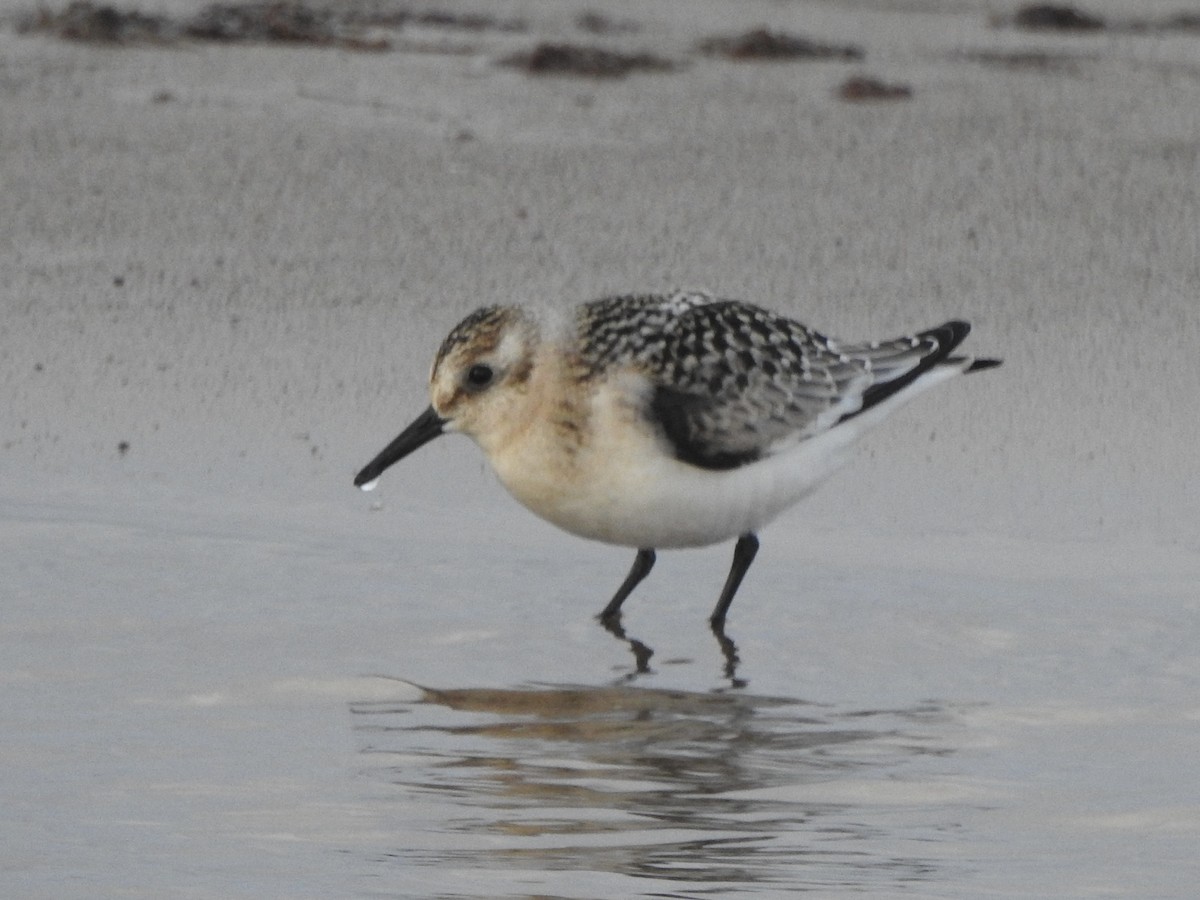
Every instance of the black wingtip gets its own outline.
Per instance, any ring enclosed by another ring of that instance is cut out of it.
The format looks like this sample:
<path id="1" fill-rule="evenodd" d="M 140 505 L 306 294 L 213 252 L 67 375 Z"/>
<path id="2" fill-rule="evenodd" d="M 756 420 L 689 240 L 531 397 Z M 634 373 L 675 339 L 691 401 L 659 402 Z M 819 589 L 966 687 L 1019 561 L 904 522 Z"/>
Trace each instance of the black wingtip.
<path id="1" fill-rule="evenodd" d="M 905 389 L 927 372 L 943 362 L 955 359 L 949 355 L 970 333 L 971 327 L 968 322 L 960 320 L 950 320 L 941 325 L 916 334 L 915 339 L 922 342 L 933 339 L 937 346 L 907 373 L 890 381 L 873 385 L 864 392 L 860 409 L 843 417 L 840 421 L 845 421 L 865 411 Z"/>
<path id="2" fill-rule="evenodd" d="M 945 359 L 969 334 L 971 330 L 970 323 L 960 320 L 950 320 L 940 326 L 921 333 L 918 337 L 934 336 L 938 341 L 939 347 L 936 356 L 938 360 Z"/>

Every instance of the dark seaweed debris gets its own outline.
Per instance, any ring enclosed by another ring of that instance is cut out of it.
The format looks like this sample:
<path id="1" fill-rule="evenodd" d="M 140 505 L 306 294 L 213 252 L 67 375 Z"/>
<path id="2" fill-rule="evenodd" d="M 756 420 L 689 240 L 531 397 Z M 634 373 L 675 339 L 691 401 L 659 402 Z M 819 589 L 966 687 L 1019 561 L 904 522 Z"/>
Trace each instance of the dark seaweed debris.
<path id="1" fill-rule="evenodd" d="M 865 102 L 890 101 L 910 99 L 914 94 L 910 86 L 901 84 L 887 83 L 869 76 L 852 76 L 844 81 L 837 90 L 837 96 L 843 101 L 860 103 Z"/>
<path id="2" fill-rule="evenodd" d="M 704 54 L 720 56 L 735 60 L 781 60 L 833 59 L 854 60 L 861 59 L 864 54 L 861 48 L 853 45 L 835 45 L 822 43 L 799 35 L 759 28 L 738 35 L 709 37 L 699 42 L 697 49 Z"/>
<path id="3" fill-rule="evenodd" d="M 601 78 L 619 78 L 634 72 L 666 72 L 676 70 L 679 66 L 676 62 L 649 54 L 626 54 L 597 47 L 560 43 L 542 43 L 529 51 L 512 55 L 501 60 L 499 64 L 520 69 L 532 75 L 568 75 Z"/>
<path id="4" fill-rule="evenodd" d="M 1028 30 L 1085 31 L 1101 30 L 1106 26 L 1104 20 L 1070 6 L 1047 4 L 1034 4 L 1020 8 L 1013 17 L 1012 25 L 1017 28 Z"/>
<path id="5" fill-rule="evenodd" d="M 177 20 L 83 0 L 75 0 L 59 12 L 42 8 L 18 21 L 18 31 L 48 33 L 63 39 L 96 43 L 123 44 L 152 42 L 161 43 L 191 40 L 231 43 L 243 42 L 305 44 L 364 50 L 385 50 L 392 46 L 388 38 L 370 34 L 369 29 L 399 29 L 411 25 L 448 29 L 520 31 L 526 24 L 518 19 L 500 19 L 485 15 L 426 10 L 418 12 L 402 7 L 382 6 L 348 9 L 340 5 L 312 5 L 296 0 L 254 0 L 245 3 L 219 2 L 208 5 L 189 18 Z"/>
<path id="6" fill-rule="evenodd" d="M 1200 32 L 1200 12 L 1181 12 L 1162 20 L 1159 24 L 1147 23 L 1150 29 L 1183 31 L 1188 32 Z"/>
<path id="7" fill-rule="evenodd" d="M 170 41 L 178 37 L 178 29 L 168 19 L 135 11 L 122 11 L 110 6 L 93 4 L 88 0 L 77 0 L 58 13 L 43 8 L 17 19 L 17 31 L 23 33 L 35 32 L 49 33 L 66 40 L 106 44 Z"/>
<path id="8" fill-rule="evenodd" d="M 1133 18 L 1117 20 L 1107 20 L 1095 14 L 1083 11 L 1073 6 L 1054 4 L 1031 4 L 1019 8 L 1015 13 L 1009 16 L 993 16 L 990 23 L 995 27 L 1008 27 L 1030 31 L 1077 33 L 1093 33 L 1098 31 L 1136 33 L 1185 32 L 1193 33 L 1200 32 L 1200 13 L 1185 11 L 1161 18 Z"/>

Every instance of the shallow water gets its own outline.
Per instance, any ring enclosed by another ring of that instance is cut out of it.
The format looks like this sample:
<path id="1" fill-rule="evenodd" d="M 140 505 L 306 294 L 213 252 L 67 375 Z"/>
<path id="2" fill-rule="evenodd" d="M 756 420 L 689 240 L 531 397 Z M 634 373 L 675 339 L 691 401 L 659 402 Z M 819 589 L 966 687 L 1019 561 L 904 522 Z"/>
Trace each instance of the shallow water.
<path id="1" fill-rule="evenodd" d="M 592 619 L 629 563 L 625 553 L 569 540 L 527 517 L 496 535 L 494 514 L 414 503 L 402 516 L 328 507 L 273 509 L 146 494 L 96 503 L 85 497 L 10 503 L 0 521 L 10 591 L 0 632 L 5 738 L 0 830 L 6 850 L 0 885 L 5 896 L 583 897 L 865 892 L 876 896 L 1191 896 L 1200 828 L 1200 677 L 1195 554 L 1178 548 L 1052 546 L 963 537 L 915 540 L 813 533 L 785 522 L 770 531 L 720 643 L 704 621 L 727 562 L 727 548 L 666 556 L 628 605 L 620 639 Z"/>
<path id="2" fill-rule="evenodd" d="M 929 817 L 915 781 L 939 770 L 925 759 L 951 752 L 940 732 L 955 717 L 934 703 L 901 710 L 849 710 L 741 691 L 708 692 L 668 691 L 624 685 L 435 691 L 411 706 L 385 702 L 355 704 L 356 732 L 366 761 L 362 775 L 396 788 L 396 818 L 404 822 L 409 804 L 434 806 L 437 817 L 409 844 L 371 858 L 427 870 L 428 888 L 458 893 L 496 896 L 499 891 L 567 896 L 670 895 L 808 887 L 874 888 L 936 882 L 959 867 L 936 848 L 953 824 Z M 886 775 L 910 783 L 911 796 L 856 797 L 845 785 Z"/>

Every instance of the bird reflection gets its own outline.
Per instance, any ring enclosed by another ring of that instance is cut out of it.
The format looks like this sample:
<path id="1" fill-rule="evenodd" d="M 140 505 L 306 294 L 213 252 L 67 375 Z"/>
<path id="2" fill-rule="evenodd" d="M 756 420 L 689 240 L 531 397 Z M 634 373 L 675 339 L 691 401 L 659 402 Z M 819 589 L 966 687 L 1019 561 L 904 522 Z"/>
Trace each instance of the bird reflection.
<path id="1" fill-rule="evenodd" d="M 942 824 L 917 834 L 889 835 L 882 823 L 895 816 L 896 803 L 875 809 L 858 785 L 901 777 L 906 759 L 935 758 L 949 752 L 939 734 L 954 716 L 935 703 L 902 710 L 847 710 L 745 691 L 697 692 L 643 688 L 626 682 L 605 686 L 534 686 L 512 689 L 421 689 L 416 702 L 363 702 L 352 705 L 366 775 L 402 789 L 396 822 L 410 823 L 415 810 L 439 823 L 436 831 L 488 839 L 422 840 L 418 831 L 403 834 L 404 847 L 379 857 L 464 872 L 599 872 L 655 881 L 654 891 L 717 889 L 717 885 L 846 884 L 875 889 L 929 879 L 937 868 L 927 859 L 897 854 L 897 846 L 941 840 Z M 853 785 L 842 801 L 830 800 L 829 784 Z M 931 816 L 923 804 L 920 822 Z"/>
<path id="2" fill-rule="evenodd" d="M 648 664 L 655 651 L 642 641 L 627 634 L 622 623 L 621 613 L 617 613 L 608 617 L 601 617 L 597 620 L 605 630 L 628 645 L 634 657 L 635 667 L 633 671 L 623 677 L 623 681 L 632 681 L 642 675 L 653 673 Z M 724 621 L 710 622 L 711 629 L 717 641 L 723 657 L 723 674 L 733 688 L 744 688 L 749 683 L 745 680 L 738 678 L 736 674 L 740 660 L 736 644 L 726 633 Z"/>
<path id="3" fill-rule="evenodd" d="M 724 621 L 712 621 L 710 626 L 724 657 L 724 675 L 730 682 L 733 688 L 744 688 L 748 682 L 735 676 L 739 660 L 738 652 L 735 642 L 725 634 Z"/>
<path id="4" fill-rule="evenodd" d="M 623 626 L 619 612 L 614 615 L 606 618 L 602 617 L 597 619 L 603 628 L 620 640 L 626 642 L 634 656 L 635 662 L 635 667 L 634 671 L 625 676 L 623 680 L 631 681 L 640 675 L 652 673 L 648 663 L 655 652 L 643 642 L 635 638 L 630 638 L 626 633 Z"/>

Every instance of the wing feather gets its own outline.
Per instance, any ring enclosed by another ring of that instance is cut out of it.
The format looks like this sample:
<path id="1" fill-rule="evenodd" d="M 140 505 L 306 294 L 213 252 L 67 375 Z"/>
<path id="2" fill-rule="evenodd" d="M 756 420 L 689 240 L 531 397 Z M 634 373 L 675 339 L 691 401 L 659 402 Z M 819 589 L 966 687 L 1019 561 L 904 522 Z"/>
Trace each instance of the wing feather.
<path id="1" fill-rule="evenodd" d="M 965 335 L 965 323 L 953 323 L 916 335 L 885 342 L 845 345 L 795 321 L 748 303 L 717 299 L 697 291 L 607 298 L 584 305 L 580 312 L 585 377 L 598 375 L 614 366 L 637 368 L 653 385 L 644 412 L 662 432 L 679 459 L 705 468 L 730 469 L 775 453 L 838 424 L 903 387 L 946 356 Z"/>

